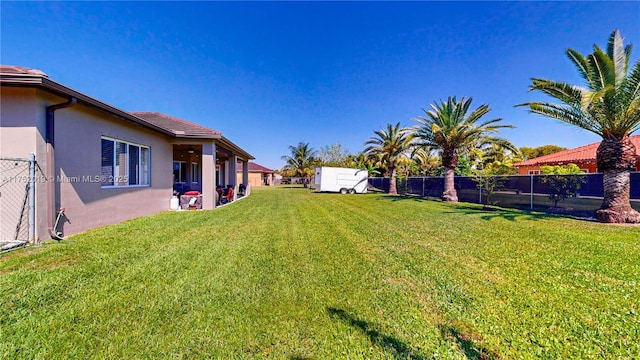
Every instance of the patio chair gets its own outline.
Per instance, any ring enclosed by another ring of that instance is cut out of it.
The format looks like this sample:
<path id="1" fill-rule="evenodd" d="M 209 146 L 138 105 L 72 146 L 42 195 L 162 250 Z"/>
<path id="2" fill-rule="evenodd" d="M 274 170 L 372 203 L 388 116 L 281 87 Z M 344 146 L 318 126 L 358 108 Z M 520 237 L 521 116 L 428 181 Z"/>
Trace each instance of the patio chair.
<path id="1" fill-rule="evenodd" d="M 231 202 L 233 199 L 233 193 L 234 191 L 232 186 L 230 185 L 228 185 L 226 189 L 223 190 L 223 193 L 220 202 L 221 204 L 225 204 Z"/>

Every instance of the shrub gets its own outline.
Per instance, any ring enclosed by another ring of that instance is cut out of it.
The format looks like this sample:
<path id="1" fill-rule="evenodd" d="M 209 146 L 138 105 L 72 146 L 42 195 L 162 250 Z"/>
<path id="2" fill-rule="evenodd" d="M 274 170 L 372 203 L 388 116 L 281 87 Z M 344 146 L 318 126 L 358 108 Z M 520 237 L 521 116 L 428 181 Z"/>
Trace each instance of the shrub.
<path id="1" fill-rule="evenodd" d="M 541 174 L 546 175 L 541 178 L 541 182 L 548 186 L 550 200 L 554 201 L 554 207 L 558 207 L 558 202 L 565 200 L 566 198 L 574 196 L 578 191 L 586 179 L 579 174 L 584 174 L 577 165 L 571 163 L 566 165 L 548 166 L 541 166 Z"/>

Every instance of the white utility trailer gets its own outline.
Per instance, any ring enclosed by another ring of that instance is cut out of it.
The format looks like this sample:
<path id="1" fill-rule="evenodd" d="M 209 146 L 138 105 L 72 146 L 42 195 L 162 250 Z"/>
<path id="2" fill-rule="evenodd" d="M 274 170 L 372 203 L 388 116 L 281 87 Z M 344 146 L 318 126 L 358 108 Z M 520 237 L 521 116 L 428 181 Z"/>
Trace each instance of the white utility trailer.
<path id="1" fill-rule="evenodd" d="M 323 192 L 339 192 L 343 194 L 352 193 L 366 193 L 368 186 L 368 171 L 362 169 L 327 167 L 317 167 L 315 170 L 315 190 Z"/>

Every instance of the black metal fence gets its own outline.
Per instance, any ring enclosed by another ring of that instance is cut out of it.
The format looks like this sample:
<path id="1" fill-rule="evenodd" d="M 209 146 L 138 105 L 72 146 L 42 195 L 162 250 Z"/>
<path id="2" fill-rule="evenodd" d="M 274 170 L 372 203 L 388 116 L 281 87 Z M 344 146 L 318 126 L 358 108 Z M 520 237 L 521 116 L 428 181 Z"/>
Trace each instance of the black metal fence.
<path id="1" fill-rule="evenodd" d="M 603 176 L 599 173 L 580 175 L 531 175 L 505 176 L 496 178 L 498 185 L 492 194 L 480 190 L 477 181 L 471 177 L 455 176 L 455 187 L 458 194 L 459 201 L 474 203 L 485 203 L 489 194 L 488 204 L 510 208 L 565 214 L 583 217 L 593 217 L 595 211 L 601 206 L 603 195 Z M 397 180 L 397 189 L 399 194 L 406 194 L 429 198 L 440 198 L 444 188 L 444 177 L 411 177 Z M 551 176 L 578 179 L 579 186 L 574 195 L 555 201 L 552 195 L 558 192 L 554 182 L 549 180 Z M 632 172 L 630 180 L 631 184 L 630 193 L 632 207 L 640 211 L 640 172 Z M 389 178 L 369 178 L 369 185 L 382 191 L 389 192 Z"/>

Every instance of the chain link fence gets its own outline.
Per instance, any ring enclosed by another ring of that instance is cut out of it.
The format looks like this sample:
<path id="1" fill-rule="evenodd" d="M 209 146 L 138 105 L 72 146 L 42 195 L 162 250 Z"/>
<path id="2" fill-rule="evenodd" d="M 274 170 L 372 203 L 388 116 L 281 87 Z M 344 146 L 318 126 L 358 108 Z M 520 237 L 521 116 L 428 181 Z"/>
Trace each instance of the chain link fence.
<path id="1" fill-rule="evenodd" d="M 465 202 L 494 205 L 502 207 L 570 215 L 581 217 L 594 217 L 595 211 L 601 206 L 603 197 L 603 177 L 601 173 L 579 175 L 527 175 L 501 176 L 495 177 L 496 186 L 492 194 L 480 190 L 477 179 L 471 177 L 455 176 L 455 187 L 460 201 Z M 411 177 L 397 180 L 398 193 L 418 196 L 428 198 L 440 198 L 444 189 L 444 177 Z M 632 207 L 640 211 L 640 172 L 632 172 L 630 176 L 630 195 Z M 388 193 L 389 185 L 389 178 L 369 178 L 369 186 Z M 566 189 L 573 185 L 576 189 Z"/>
<path id="2" fill-rule="evenodd" d="M 35 184 L 35 160 L 30 159 L 0 158 L 0 251 L 5 251 L 26 244 L 28 241 L 33 240 L 33 225 L 35 209 L 34 197 L 33 192 Z"/>

